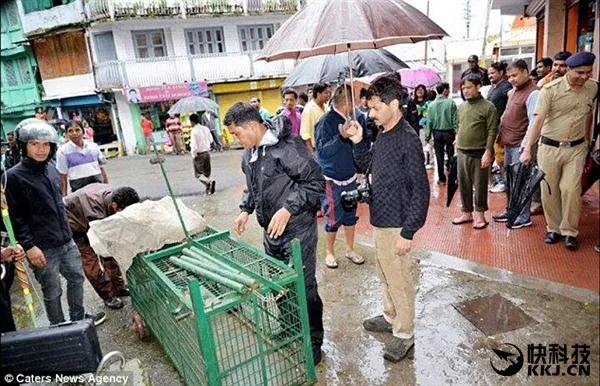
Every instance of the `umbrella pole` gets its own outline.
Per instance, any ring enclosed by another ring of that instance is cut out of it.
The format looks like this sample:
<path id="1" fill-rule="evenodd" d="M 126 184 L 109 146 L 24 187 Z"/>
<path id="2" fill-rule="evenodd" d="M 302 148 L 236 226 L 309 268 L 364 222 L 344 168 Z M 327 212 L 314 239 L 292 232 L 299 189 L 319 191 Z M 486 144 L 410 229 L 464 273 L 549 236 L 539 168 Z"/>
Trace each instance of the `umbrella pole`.
<path id="1" fill-rule="evenodd" d="M 163 163 L 160 159 L 160 155 L 154 139 L 151 136 L 151 140 L 153 151 L 158 161 L 159 165 L 167 186 L 168 193 L 172 200 L 184 233 L 187 240 L 191 242 L 191 237 L 186 226 L 175 196 L 174 194 Z"/>
<path id="2" fill-rule="evenodd" d="M 351 44 L 349 43 L 347 44 L 348 52 L 348 59 L 350 78 L 350 87 L 352 91 L 351 94 L 351 99 L 352 107 L 351 105 L 353 119 L 356 121 L 357 120 L 356 116 L 355 101 L 354 89 L 353 80 L 353 64 L 351 48 Z M 348 100 L 347 97 L 346 100 Z"/>

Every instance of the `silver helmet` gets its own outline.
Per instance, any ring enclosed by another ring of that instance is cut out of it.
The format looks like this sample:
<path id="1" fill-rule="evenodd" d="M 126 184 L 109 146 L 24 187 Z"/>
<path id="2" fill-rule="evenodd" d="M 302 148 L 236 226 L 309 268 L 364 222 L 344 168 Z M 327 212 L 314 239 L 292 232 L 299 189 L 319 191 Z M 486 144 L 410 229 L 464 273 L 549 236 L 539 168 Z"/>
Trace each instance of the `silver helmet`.
<path id="1" fill-rule="evenodd" d="M 30 141 L 35 141 L 48 142 L 55 145 L 59 142 L 56 130 L 47 121 L 34 118 L 27 118 L 20 122 L 16 127 L 17 138 L 19 142 L 26 143 Z"/>

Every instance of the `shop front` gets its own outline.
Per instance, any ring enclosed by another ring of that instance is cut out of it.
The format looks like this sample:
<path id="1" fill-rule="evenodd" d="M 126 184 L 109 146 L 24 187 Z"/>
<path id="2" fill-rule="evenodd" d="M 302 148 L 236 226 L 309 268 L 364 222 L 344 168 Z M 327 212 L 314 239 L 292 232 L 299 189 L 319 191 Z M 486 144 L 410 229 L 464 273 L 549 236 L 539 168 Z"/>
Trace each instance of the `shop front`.
<path id="1" fill-rule="evenodd" d="M 102 145 L 111 143 L 117 141 L 117 131 L 112 117 L 111 104 L 97 94 L 84 96 L 60 99 L 51 101 L 51 103 L 59 112 L 58 117 L 64 120 L 70 120 L 75 113 L 90 126 L 94 131 L 94 142 Z"/>
<path id="2" fill-rule="evenodd" d="M 166 137 L 166 119 L 169 117 L 168 112 L 174 103 L 183 98 L 190 96 L 198 96 L 209 97 L 209 92 L 207 82 L 193 82 L 189 83 L 133 88 L 123 90 L 123 96 L 129 106 L 129 112 L 131 124 L 137 148 L 140 152 L 145 152 L 145 142 L 141 128 L 140 119 L 142 114 L 147 115 L 153 123 L 154 133 L 154 137 L 157 142 L 163 142 Z M 189 125 L 185 116 L 181 118 L 184 125 L 184 129 L 189 129 Z"/>
<path id="3" fill-rule="evenodd" d="M 280 89 L 285 79 L 281 78 L 255 81 L 236 82 L 212 84 L 212 92 L 216 95 L 218 103 L 220 107 L 221 117 L 221 121 L 229 108 L 237 102 L 249 102 L 252 97 L 257 97 L 261 99 L 261 106 L 269 111 L 273 114 L 277 108 L 281 107 L 282 101 L 279 88 Z"/>
<path id="4" fill-rule="evenodd" d="M 596 26 L 596 17 L 597 7 L 596 0 L 578 0 L 570 3 L 567 9 L 566 22 L 566 50 L 572 52 L 578 52 L 582 51 L 593 52 L 594 40 L 594 33 Z"/>
<path id="5" fill-rule="evenodd" d="M 567 51 L 574 53 L 584 51 L 593 52 L 600 59 L 599 6 L 597 0 L 494 0 L 492 9 L 499 9 L 503 15 L 523 15 L 536 18 L 536 56 L 538 60 L 543 57 L 552 57 L 560 51 Z M 596 63 L 594 73 L 597 77 L 599 59 Z"/>
<path id="6" fill-rule="evenodd" d="M 540 7 L 538 13 L 531 15 L 537 17 L 537 59 L 547 55 L 551 57 L 557 52 L 563 50 L 574 53 L 584 51 L 598 53 L 598 37 L 598 5 L 596 0 L 567 0 L 564 7 L 557 6 L 557 2 L 547 2 L 546 6 Z"/>

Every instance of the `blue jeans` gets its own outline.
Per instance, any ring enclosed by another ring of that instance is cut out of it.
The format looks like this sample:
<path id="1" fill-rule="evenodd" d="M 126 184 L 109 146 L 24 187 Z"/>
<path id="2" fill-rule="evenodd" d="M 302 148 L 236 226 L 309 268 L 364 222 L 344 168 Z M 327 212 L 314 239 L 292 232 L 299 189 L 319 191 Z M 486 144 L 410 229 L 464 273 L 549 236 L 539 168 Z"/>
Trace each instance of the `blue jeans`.
<path id="1" fill-rule="evenodd" d="M 504 161 L 505 169 L 509 166 L 520 162 L 519 160 L 521 152 L 520 146 L 504 146 Z M 532 199 L 530 198 L 519 215 L 516 221 L 520 223 L 526 223 L 530 221 L 531 217 L 530 210 Z M 505 171 L 505 176 L 509 175 Z"/>
<path id="2" fill-rule="evenodd" d="M 61 323 L 65 321 L 61 303 L 62 290 L 60 274 L 67 280 L 67 301 L 69 308 L 70 321 L 82 320 L 84 317 L 83 294 L 83 283 L 85 278 L 82 265 L 80 253 L 73 239 L 62 246 L 55 248 L 48 248 L 43 250 L 47 265 L 42 268 L 35 268 L 34 273 L 36 280 L 41 284 L 44 300 L 44 304 L 49 321 L 51 325 Z"/>

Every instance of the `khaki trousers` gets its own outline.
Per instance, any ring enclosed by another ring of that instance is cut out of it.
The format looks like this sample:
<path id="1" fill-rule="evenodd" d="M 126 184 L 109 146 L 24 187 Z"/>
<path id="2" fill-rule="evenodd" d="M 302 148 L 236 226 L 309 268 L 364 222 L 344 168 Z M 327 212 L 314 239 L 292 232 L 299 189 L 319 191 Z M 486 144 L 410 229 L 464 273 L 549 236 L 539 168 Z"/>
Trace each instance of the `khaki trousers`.
<path id="1" fill-rule="evenodd" d="M 415 287 L 413 282 L 411 270 L 412 262 L 411 257 L 407 255 L 401 257 L 396 255 L 396 242 L 400 232 L 400 228 L 381 228 L 373 227 L 374 240 L 375 244 L 377 272 L 383 287 L 383 317 L 392 325 L 394 337 L 405 339 L 413 338 L 414 333 L 415 301 Z"/>
<path id="2" fill-rule="evenodd" d="M 145 139 L 146 146 L 145 153 L 143 154 L 149 155 L 147 154 L 152 154 L 154 150 L 152 144 L 152 140 L 151 136 L 146 136 Z"/>
<path id="3" fill-rule="evenodd" d="M 186 152 L 185 145 L 182 135 L 181 131 L 177 132 L 173 132 L 169 133 L 173 147 L 175 151 L 175 153 L 179 154 L 183 154 Z"/>
<path id="4" fill-rule="evenodd" d="M 579 221 L 581 210 L 581 178 L 588 148 L 583 144 L 570 148 L 564 147 L 560 148 L 550 146 L 540 143 L 538 150 L 538 164 L 541 170 L 544 171 L 547 183 L 541 182 L 542 201 L 544 208 L 544 214 L 547 224 L 547 232 L 554 232 L 566 236 L 577 237 Z"/>

